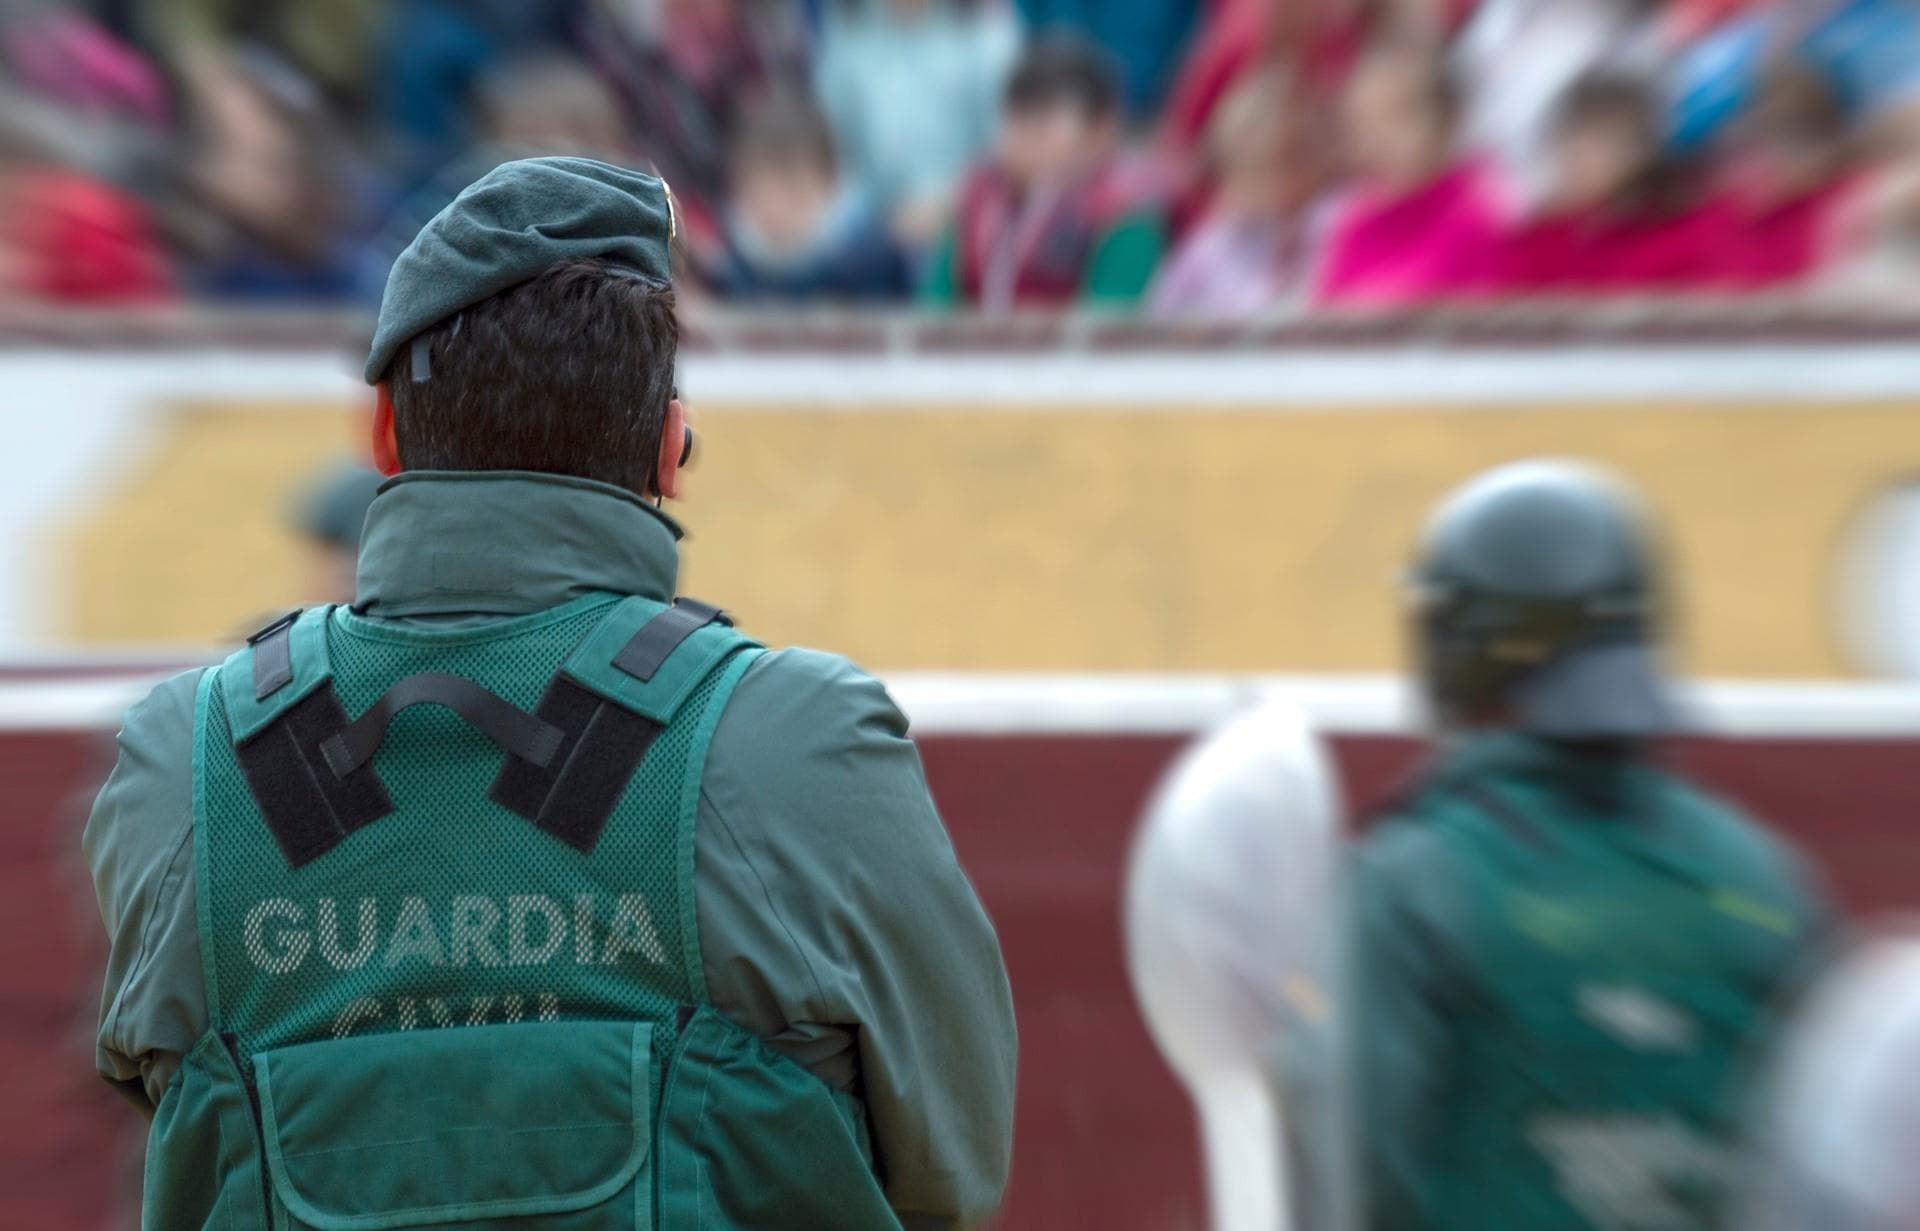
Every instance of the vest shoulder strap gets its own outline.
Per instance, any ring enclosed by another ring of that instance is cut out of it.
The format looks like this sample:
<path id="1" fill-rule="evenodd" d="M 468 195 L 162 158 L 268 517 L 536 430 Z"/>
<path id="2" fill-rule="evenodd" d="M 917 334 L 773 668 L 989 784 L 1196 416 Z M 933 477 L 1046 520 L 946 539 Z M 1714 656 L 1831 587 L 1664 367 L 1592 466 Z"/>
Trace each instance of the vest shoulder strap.
<path id="1" fill-rule="evenodd" d="M 584 853 L 593 849 L 648 750 L 701 683 L 738 653 L 758 649 L 757 644 L 734 630 L 723 612 L 698 600 L 680 599 L 671 605 L 633 596 L 621 602 L 578 646 L 546 688 L 533 715 L 563 733 L 557 754 L 544 766 L 510 755 L 490 791 L 491 799 Z"/>
<path id="2" fill-rule="evenodd" d="M 325 631 L 333 608 L 325 607 L 285 615 L 248 637 L 248 644 L 216 669 L 236 760 L 266 823 L 289 865 L 297 868 L 332 849 L 347 834 L 392 812 L 389 792 L 368 765 L 344 772 L 328 765 L 322 746 L 348 727 L 348 718 L 334 689 Z"/>
<path id="3" fill-rule="evenodd" d="M 327 648 L 326 627 L 333 609 L 329 606 L 287 613 L 247 637 L 247 643 L 218 668 L 227 717 L 235 744 L 245 742 L 331 680 L 332 670 Z"/>
<path id="4" fill-rule="evenodd" d="M 563 674 L 599 697 L 656 723 L 669 723 L 678 709 L 715 668 L 734 654 L 760 645 L 734 629 L 726 612 L 699 600 L 680 598 L 670 605 L 632 596 L 618 605 L 584 640 L 563 665 Z"/>

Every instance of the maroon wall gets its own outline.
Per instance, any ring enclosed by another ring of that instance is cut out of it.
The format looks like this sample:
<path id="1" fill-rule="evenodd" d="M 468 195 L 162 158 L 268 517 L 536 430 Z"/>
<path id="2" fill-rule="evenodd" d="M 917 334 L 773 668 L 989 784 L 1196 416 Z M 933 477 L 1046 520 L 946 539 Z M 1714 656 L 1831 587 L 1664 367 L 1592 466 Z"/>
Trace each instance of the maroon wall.
<path id="1" fill-rule="evenodd" d="M 961 854 L 998 924 L 1019 1005 L 1022 1066 L 1014 1183 L 1001 1226 L 1023 1230 L 1080 1226 L 1158 1231 L 1203 1226 L 1197 1147 L 1187 1102 L 1156 1055 L 1134 1010 L 1120 946 L 1119 891 L 1133 820 L 1146 791 L 1178 743 L 1169 737 L 1074 735 L 976 737 L 932 735 L 922 740 L 931 779 Z M 99 982 L 97 924 L 69 856 L 77 848 L 81 797 L 98 765 L 97 737 L 0 734 L 0 780 L 7 784 L 0 910 L 7 960 L 0 980 L 0 1040 L 12 1062 L 8 1114 L 0 1118 L 0 1226 L 95 1231 L 136 1179 L 123 1145 L 134 1116 L 91 1076 L 90 1031 Z M 1894 741 L 1818 740 L 1696 741 L 1676 753 L 1685 766 L 1814 847 L 1850 907 L 1877 911 L 1920 903 L 1920 841 L 1909 833 L 1908 802 L 1920 798 L 1920 736 Z M 1334 746 L 1352 809 L 1362 812 L 1410 766 L 1415 751 L 1404 739 L 1338 738 Z"/>

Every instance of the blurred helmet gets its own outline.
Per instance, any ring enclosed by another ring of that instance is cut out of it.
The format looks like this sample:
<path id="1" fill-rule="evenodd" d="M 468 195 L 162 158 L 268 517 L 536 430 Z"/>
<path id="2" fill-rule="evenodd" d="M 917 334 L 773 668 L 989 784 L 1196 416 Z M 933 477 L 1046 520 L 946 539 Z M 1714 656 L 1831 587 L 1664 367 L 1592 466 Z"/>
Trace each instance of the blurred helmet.
<path id="1" fill-rule="evenodd" d="M 1651 736 L 1671 729 L 1675 718 L 1655 645 L 1657 638 L 1657 570 L 1648 522 L 1630 491 L 1603 472 L 1570 462 L 1528 461 L 1499 467 L 1474 479 L 1451 495 L 1431 519 L 1411 579 L 1413 614 L 1425 688 L 1440 721 L 1448 725 L 1487 719 L 1554 739 L 1606 739 Z"/>

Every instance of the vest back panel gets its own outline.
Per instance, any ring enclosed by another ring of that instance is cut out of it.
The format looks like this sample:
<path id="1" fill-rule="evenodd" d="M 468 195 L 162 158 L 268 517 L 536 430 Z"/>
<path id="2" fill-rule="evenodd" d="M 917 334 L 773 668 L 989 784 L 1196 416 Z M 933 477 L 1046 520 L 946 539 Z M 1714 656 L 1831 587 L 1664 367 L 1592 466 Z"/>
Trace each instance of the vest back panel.
<path id="1" fill-rule="evenodd" d="M 585 854 L 488 798 L 506 754 L 457 714 L 422 704 L 395 716 L 373 764 L 394 805 L 391 814 L 355 830 L 312 862 L 290 867 L 254 800 L 235 752 L 222 687 L 204 689 L 196 777 L 201 933 L 211 1019 L 245 1054 L 311 1041 L 419 1028 L 562 1020 L 672 1021 L 678 1009 L 704 1000 L 693 894 L 693 825 L 705 747 L 729 691 L 752 655 L 735 653 L 688 692 L 635 771 L 597 843 Z M 333 686 L 347 715 L 363 714 L 396 681 L 427 670 L 463 676 L 530 712 L 571 651 L 623 604 L 613 596 L 591 596 L 547 612 L 458 631 L 398 626 L 336 610 L 325 618 L 324 643 Z"/>

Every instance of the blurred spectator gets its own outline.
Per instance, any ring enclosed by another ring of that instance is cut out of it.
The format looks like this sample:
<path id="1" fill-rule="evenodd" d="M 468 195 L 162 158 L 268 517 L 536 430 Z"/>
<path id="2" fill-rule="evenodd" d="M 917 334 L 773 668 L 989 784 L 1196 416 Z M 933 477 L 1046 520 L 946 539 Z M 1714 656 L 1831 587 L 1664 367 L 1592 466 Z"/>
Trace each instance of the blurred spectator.
<path id="1" fill-rule="evenodd" d="M 378 108 L 386 143 L 385 160 L 399 169 L 402 188 L 409 188 L 455 159 L 475 137 L 473 97 L 476 87 L 505 60 L 526 58 L 563 47 L 578 25 L 582 0 L 391 0 L 375 28 L 379 34 Z"/>
<path id="2" fill-rule="evenodd" d="M 1526 205 L 1537 205 L 1553 191 L 1556 108 L 1575 82 L 1595 74 L 1657 78 L 1666 59 L 1656 0 L 1484 0 L 1461 36 L 1454 57 L 1459 80 L 1468 86 L 1464 103 L 1466 145 L 1491 156 L 1504 181 Z"/>
<path id="3" fill-rule="evenodd" d="M 366 102 L 382 5 L 376 0 L 151 0 L 136 9 L 146 44 L 162 49 L 167 59 L 191 79 L 204 70 L 217 73 L 235 49 L 271 58 L 316 88 L 333 107 L 355 114 Z"/>
<path id="4" fill-rule="evenodd" d="M 1188 42 L 1206 6 L 1198 0 L 1017 0 L 1017 8 L 1030 29 L 1045 31 L 1074 28 L 1113 53 L 1121 64 L 1125 105 L 1131 116 L 1151 116 L 1161 103 Z"/>
<path id="5" fill-rule="evenodd" d="M 1665 149 L 1658 101 L 1643 80 L 1601 72 L 1578 80 L 1562 101 L 1553 130 L 1552 185 L 1543 213 L 1514 228 L 1501 242 L 1497 276 L 1504 288 L 1518 292 L 1576 294 L 1701 290 L 1726 281 L 1730 273 L 1726 250 L 1737 238 L 1727 209 L 1701 205 L 1688 172 L 1672 163 Z"/>
<path id="6" fill-rule="evenodd" d="M 1501 227 L 1501 211 L 1486 168 L 1457 154 L 1458 93 L 1441 53 L 1425 44 L 1398 42 L 1371 53 L 1350 81 L 1342 103 L 1343 134 L 1357 180 L 1337 205 L 1318 293 L 1324 302 L 1386 306 L 1483 291 L 1492 274 L 1494 240 Z"/>
<path id="7" fill-rule="evenodd" d="M 1920 141 L 1909 137 L 1906 146 L 1893 152 L 1881 170 L 1861 183 L 1859 190 L 1848 198 L 1835 223 L 1840 258 L 1822 280 L 1825 289 L 1845 299 L 1872 302 L 1913 304 L 1920 301 Z"/>
<path id="8" fill-rule="evenodd" d="M 108 306 L 153 302 L 173 297 L 176 279 L 147 205 L 119 183 L 141 142 L 154 142 L 168 109 L 157 72 L 141 56 L 84 17 L 56 10 L 0 6 L 0 296 L 69 305 Z"/>
<path id="9" fill-rule="evenodd" d="M 880 217 L 857 187 L 841 174 L 826 119 L 806 101 L 774 99 L 748 115 L 734 144 L 731 203 L 726 222 L 724 257 L 709 279 L 718 295 L 735 300 L 834 301 L 905 299 L 911 287 L 906 262 Z"/>
<path id="10" fill-rule="evenodd" d="M 1202 28 L 1171 92 L 1164 124 L 1166 138 L 1175 149 L 1188 147 L 1204 135 L 1214 109 L 1241 78 L 1269 64 L 1282 65 L 1297 74 L 1307 94 L 1331 101 L 1367 45 L 1390 38 L 1411 37 L 1441 38 L 1456 30 L 1475 0 L 1217 0 L 1213 17 Z"/>
<path id="11" fill-rule="evenodd" d="M 365 250 L 359 278 L 362 298 L 377 304 L 393 261 L 424 224 L 467 187 L 506 160 L 537 155 L 576 154 L 622 165 L 633 161 L 620 104 L 607 85 L 573 54 L 549 49 L 510 60 L 489 71 L 471 91 L 472 119 L 466 122 L 476 134 L 475 145 L 384 212 L 385 222 Z"/>
<path id="12" fill-rule="evenodd" d="M 950 220 L 955 188 L 971 163 L 992 145 L 999 95 L 1021 45 L 1018 25 L 1005 10 L 985 0 L 841 0 L 827 12 L 816 76 L 817 91 L 833 128 L 848 173 L 878 207 L 889 211 L 899 238 L 915 248 L 930 244 Z"/>
<path id="13" fill-rule="evenodd" d="M 615 90 L 628 114 L 632 142 L 674 189 L 695 242 L 712 242 L 724 205 L 728 152 L 741 113 L 771 96 L 803 88 L 809 78 L 807 32 L 803 12 L 787 0 L 590 0 L 580 44 Z"/>
<path id="14" fill-rule="evenodd" d="M 995 155 L 971 175 L 961 193 L 958 216 L 936 255 L 925 293 L 928 302 L 971 305 L 990 310 L 1082 304 L 1126 305 L 1140 299 L 1164 250 L 1165 236 L 1159 209 L 1142 195 L 1138 174 L 1120 154 L 1119 84 L 1113 67 L 1098 49 L 1073 36 L 1054 36 L 1033 43 L 1010 79 L 1005 93 L 1000 137 Z"/>
<path id="15" fill-rule="evenodd" d="M 80 171 L 9 158 L 0 151 L 0 297 L 13 296 L 73 306 L 118 306 L 163 301 L 173 297 L 175 282 L 146 208 L 137 198 Z"/>
<path id="16" fill-rule="evenodd" d="M 1838 218 L 1861 187 L 1852 167 L 1853 148 L 1845 115 L 1824 78 L 1797 62 L 1784 62 L 1769 72 L 1746 118 L 1736 125 L 1729 187 L 1741 215 L 1738 242 L 1727 246 L 1736 263 L 1732 273 L 1741 286 L 1760 288 L 1800 282 L 1816 274 L 1838 256 Z"/>
<path id="17" fill-rule="evenodd" d="M 1323 194 L 1327 184 L 1324 135 L 1312 102 L 1301 95 L 1291 74 L 1275 67 L 1241 81 L 1217 111 L 1210 134 L 1211 181 L 1216 185 L 1211 203 L 1176 248 L 1154 282 L 1149 303 L 1155 315 L 1244 315 L 1305 300 L 1324 227 Z"/>
<path id="18" fill-rule="evenodd" d="M 196 91 L 185 179 L 188 193 L 201 212 L 191 223 L 195 263 L 192 280 L 201 291 L 214 296 L 318 300 L 345 299 L 353 293 L 360 238 L 353 223 L 360 205 L 341 133 L 318 99 L 305 92 L 299 80 L 261 67 L 230 64 L 202 73 Z"/>
<path id="19" fill-rule="evenodd" d="M 83 15 L 56 10 L 36 14 L 5 27 L 4 43 L 6 63 L 24 88 L 61 105 L 70 116 L 126 116 L 157 127 L 170 117 L 164 84 L 157 70 L 138 52 Z"/>
<path id="20" fill-rule="evenodd" d="M 1920 5 L 1911 0 L 1842 0 L 1803 8 L 1791 3 L 1757 4 L 1737 20 L 1723 24 L 1686 50 L 1676 70 L 1674 140 L 1682 150 L 1701 148 L 1744 114 L 1760 93 L 1771 66 L 1786 57 L 1820 77 L 1840 109 L 1856 127 L 1888 131 L 1920 108 Z"/>

